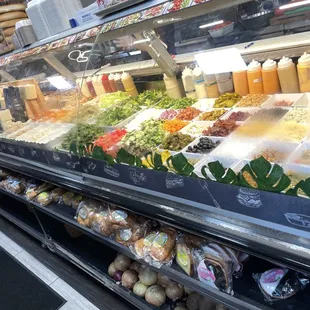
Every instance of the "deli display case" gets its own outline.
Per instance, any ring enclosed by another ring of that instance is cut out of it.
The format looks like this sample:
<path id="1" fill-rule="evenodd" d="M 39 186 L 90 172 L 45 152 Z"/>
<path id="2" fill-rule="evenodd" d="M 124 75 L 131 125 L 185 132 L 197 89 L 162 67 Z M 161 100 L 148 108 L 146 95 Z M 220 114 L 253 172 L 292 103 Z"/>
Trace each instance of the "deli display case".
<path id="1" fill-rule="evenodd" d="M 72 34 L 16 51 L 0 58 L 0 129 L 0 190 L 3 200 L 0 205 L 0 214 L 36 237 L 49 249 L 69 260 L 140 309 L 159 307 L 163 309 L 284 309 L 307 309 L 310 267 L 310 165 L 309 107 L 310 93 L 310 73 L 309 5 L 304 1 L 188 1 L 154 1 L 140 3 L 123 11 L 102 18 L 101 25 Z M 173 287 L 174 295 L 157 287 L 146 302 L 138 292 L 148 289 L 145 283 L 133 290 L 133 274 L 127 282 L 118 271 L 126 273 L 129 265 L 121 270 L 110 265 L 117 252 L 138 261 L 182 286 L 182 295 L 179 287 Z M 185 300 L 193 291 L 209 299 L 196 308 Z M 112 249 L 105 257 L 103 248 Z M 14 200 L 20 201 L 18 207 L 12 205 Z"/>

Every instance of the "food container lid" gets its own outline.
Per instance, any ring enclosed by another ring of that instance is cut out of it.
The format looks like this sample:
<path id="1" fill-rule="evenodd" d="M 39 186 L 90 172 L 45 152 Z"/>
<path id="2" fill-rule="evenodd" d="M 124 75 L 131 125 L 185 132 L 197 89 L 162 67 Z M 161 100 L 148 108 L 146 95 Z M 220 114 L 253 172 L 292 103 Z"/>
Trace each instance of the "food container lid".
<path id="1" fill-rule="evenodd" d="M 298 63 L 304 65 L 310 65 L 310 54 L 307 54 L 306 52 L 299 58 Z"/>
<path id="2" fill-rule="evenodd" d="M 195 67 L 195 68 L 192 73 L 193 73 L 194 76 L 201 76 L 203 73 L 200 67 Z"/>
<path id="3" fill-rule="evenodd" d="M 182 77 L 191 76 L 192 76 L 192 70 L 190 68 L 186 67 L 185 68 L 182 73 Z"/>
<path id="4" fill-rule="evenodd" d="M 277 68 L 277 64 L 274 60 L 270 59 L 266 60 L 263 64 L 263 70 L 271 70 Z"/>
<path id="5" fill-rule="evenodd" d="M 121 74 L 117 73 L 115 74 L 114 75 L 114 80 L 121 80 Z"/>
<path id="6" fill-rule="evenodd" d="M 131 76 L 130 75 L 130 74 L 126 72 L 123 72 L 122 77 L 122 79 L 126 79 Z"/>
<path id="7" fill-rule="evenodd" d="M 279 62 L 278 65 L 279 70 L 280 69 L 286 68 L 292 65 L 293 63 L 291 58 L 284 56 L 283 57 Z"/>
<path id="8" fill-rule="evenodd" d="M 31 20 L 29 19 L 24 20 L 19 21 L 15 24 L 15 28 L 16 30 L 21 27 L 26 26 L 31 26 L 32 24 Z"/>
<path id="9" fill-rule="evenodd" d="M 260 69 L 261 69 L 261 65 L 258 61 L 252 60 L 252 61 L 248 66 L 248 71 L 256 71 Z"/>

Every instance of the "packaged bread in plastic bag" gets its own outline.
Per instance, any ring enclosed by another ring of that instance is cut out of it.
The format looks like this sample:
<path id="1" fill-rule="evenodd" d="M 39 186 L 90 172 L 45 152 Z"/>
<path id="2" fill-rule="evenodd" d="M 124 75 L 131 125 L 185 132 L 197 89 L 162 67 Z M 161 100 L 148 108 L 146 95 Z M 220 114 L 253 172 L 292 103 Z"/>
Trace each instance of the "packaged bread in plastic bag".
<path id="1" fill-rule="evenodd" d="M 283 268 L 274 268 L 263 273 L 257 274 L 253 274 L 253 277 L 257 283 L 266 300 L 270 302 L 279 300 L 283 300 L 288 298 L 294 295 L 306 287 L 309 283 L 309 279 L 299 273 Z"/>
<path id="2" fill-rule="evenodd" d="M 154 266 L 159 267 L 163 264 L 171 265 L 175 253 L 174 249 L 176 244 L 177 232 L 175 229 L 167 227 L 163 227 L 158 230 L 150 233 L 145 237 L 135 242 L 131 249 L 133 253 L 140 258 L 142 258 L 149 263 Z"/>
<path id="3" fill-rule="evenodd" d="M 22 178 L 16 177 L 9 177 L 5 182 L 5 188 L 9 191 L 16 194 L 20 194 L 20 193 L 24 192 L 26 185 L 26 180 Z"/>
<path id="4" fill-rule="evenodd" d="M 208 243 L 210 244 L 200 246 L 200 249 L 194 250 L 193 252 L 195 263 L 195 267 L 197 274 L 198 279 L 202 282 L 229 294 L 233 294 L 233 262 L 231 258 L 223 248 L 219 245 L 215 243 Z"/>
<path id="5" fill-rule="evenodd" d="M 144 237 L 136 241 L 132 247 L 131 246 L 131 251 L 139 258 L 145 258 L 149 251 L 149 249 L 154 239 L 158 233 L 158 231 L 152 231 Z"/>
<path id="6" fill-rule="evenodd" d="M 112 235 L 113 231 L 111 223 L 109 221 L 110 214 L 110 210 L 108 206 L 102 205 L 98 202 L 98 204 L 97 211 L 94 213 L 90 222 L 91 229 L 103 235 L 108 236 Z"/>
<path id="7" fill-rule="evenodd" d="M 81 195 L 77 194 L 73 196 L 71 204 L 72 208 L 77 209 L 81 201 L 85 200 L 85 197 Z"/>
<path id="8" fill-rule="evenodd" d="M 37 194 L 35 201 L 41 206 L 46 206 L 52 202 L 52 200 L 51 196 L 49 192 L 41 192 L 38 196 Z"/>
<path id="9" fill-rule="evenodd" d="M 115 231 L 115 237 L 116 241 L 126 246 L 128 246 L 134 243 L 147 235 L 150 229 L 150 225 L 149 220 L 141 216 L 137 216 L 136 220 L 132 227 L 126 228 L 122 228 Z"/>
<path id="10" fill-rule="evenodd" d="M 82 201 L 79 205 L 77 210 L 76 217 L 75 217 L 78 223 L 89 228 L 91 227 L 91 224 L 95 214 L 98 210 L 100 206 L 100 205 L 97 201 L 89 199 L 89 200 Z"/>
<path id="11" fill-rule="evenodd" d="M 40 193 L 50 191 L 54 186 L 51 184 L 39 182 L 41 183 L 39 185 L 37 180 L 37 184 L 36 182 L 30 181 L 32 182 L 28 182 L 25 192 L 25 195 L 28 200 L 34 200 Z"/>
<path id="12" fill-rule="evenodd" d="M 65 192 L 62 196 L 62 200 L 61 202 L 67 206 L 71 207 L 72 205 L 73 198 L 75 194 L 72 192 L 69 191 Z"/>
<path id="13" fill-rule="evenodd" d="M 33 179 L 29 179 L 27 183 L 25 189 L 25 196 L 28 200 L 33 199 L 37 196 L 33 194 L 33 190 L 39 187 L 42 183 L 41 181 Z"/>
<path id="14" fill-rule="evenodd" d="M 54 202 L 59 203 L 61 200 L 62 202 L 62 196 L 66 191 L 65 189 L 59 188 L 58 187 L 54 189 L 51 192 L 51 198 L 52 198 Z"/>
<path id="15" fill-rule="evenodd" d="M 193 250 L 198 248 L 205 242 L 204 239 L 192 235 L 184 234 L 179 237 L 176 246 L 176 261 L 178 265 L 182 268 L 184 272 L 190 276 L 194 276 L 195 270 L 195 264 L 194 259 Z"/>
<path id="16" fill-rule="evenodd" d="M 167 227 L 165 227 L 160 229 L 158 234 L 155 237 L 150 248 L 149 254 L 151 258 L 155 260 L 155 261 L 159 261 L 161 262 L 166 261 L 169 256 L 174 248 L 176 243 L 177 233 L 175 229 Z"/>
<path id="17" fill-rule="evenodd" d="M 110 208 L 111 212 L 110 211 L 109 223 L 112 225 L 113 229 L 128 228 L 132 228 L 135 223 L 137 216 L 138 215 L 129 212 L 125 210 L 119 208 L 115 209 L 111 209 L 115 207 L 112 204 L 112 208 Z"/>

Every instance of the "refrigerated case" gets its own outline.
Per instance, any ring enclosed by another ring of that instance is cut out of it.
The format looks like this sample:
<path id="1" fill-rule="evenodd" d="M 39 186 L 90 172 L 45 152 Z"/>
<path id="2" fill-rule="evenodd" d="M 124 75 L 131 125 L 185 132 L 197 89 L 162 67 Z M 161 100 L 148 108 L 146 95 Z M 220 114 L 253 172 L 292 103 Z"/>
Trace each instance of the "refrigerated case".
<path id="1" fill-rule="evenodd" d="M 270 58 L 278 61 L 284 56 L 292 58 L 295 63 L 305 52 L 309 52 L 308 6 L 281 8 L 288 1 L 171 1 L 150 1 L 103 19 L 100 26 L 46 42 L 41 46 L 36 45 L 1 58 L 1 107 L 0 166 L 78 191 L 94 198 L 116 203 L 127 209 L 205 238 L 210 238 L 276 264 L 309 274 L 309 153 L 308 118 L 309 96 L 308 92 L 261 94 L 249 97 L 234 93 L 210 99 L 210 85 L 203 80 L 204 96 L 195 87 L 191 89 L 184 73 L 186 67 L 194 70 L 198 66 L 206 75 L 215 74 L 226 77 L 224 82 L 233 85 L 231 69 L 236 63 L 243 71 L 252 60 L 263 62 Z M 167 267 L 164 271 L 180 282 L 218 300 L 233 309 L 254 309 L 277 308 L 277 304 L 271 305 L 260 300 L 258 305 L 252 306 L 245 292 L 231 296 L 215 290 Z M 51 210 L 45 212 L 59 220 L 81 228 L 74 220 L 72 212 L 65 214 L 58 208 Z M 53 240 L 59 243 L 59 233 L 48 227 L 47 242 L 52 249 Z M 218 78 L 210 84 L 223 83 Z M 226 66 L 222 72 L 216 68 Z M 124 250 L 113 243 L 114 248 Z M 221 88 L 216 86 L 220 96 Z"/>

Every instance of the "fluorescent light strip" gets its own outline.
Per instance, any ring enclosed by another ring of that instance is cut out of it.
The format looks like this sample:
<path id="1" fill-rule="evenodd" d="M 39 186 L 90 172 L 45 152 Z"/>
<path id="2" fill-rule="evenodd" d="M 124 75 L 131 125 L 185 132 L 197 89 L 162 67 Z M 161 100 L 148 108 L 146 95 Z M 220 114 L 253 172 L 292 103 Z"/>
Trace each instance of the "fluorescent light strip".
<path id="1" fill-rule="evenodd" d="M 148 37 L 147 39 L 143 39 L 139 40 L 133 42 L 133 45 L 144 43 L 150 42 L 150 40 Z"/>
<path id="2" fill-rule="evenodd" d="M 130 52 L 129 53 L 130 56 L 138 55 L 142 53 L 141 50 L 139 50 Z"/>
<path id="3" fill-rule="evenodd" d="M 217 25 L 224 23 L 224 21 L 222 20 L 218 20 L 220 21 L 217 21 L 210 23 L 199 26 L 200 29 L 211 27 Z"/>
<path id="4" fill-rule="evenodd" d="M 308 4 L 310 4 L 310 0 L 303 0 L 305 1 L 301 1 L 287 4 L 279 7 L 280 10 L 283 10 L 296 7 Z"/>

